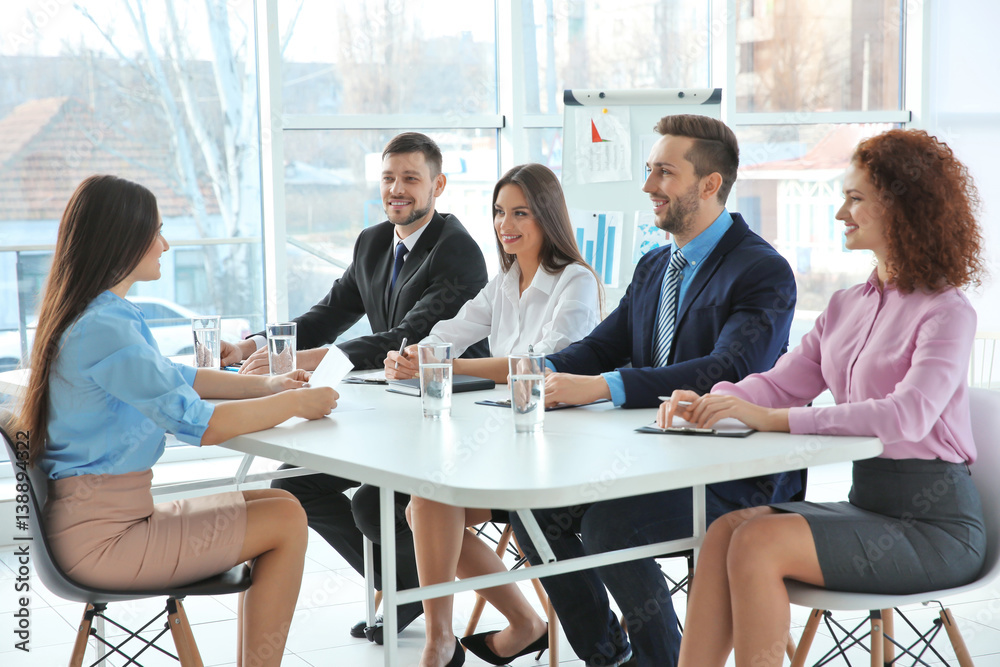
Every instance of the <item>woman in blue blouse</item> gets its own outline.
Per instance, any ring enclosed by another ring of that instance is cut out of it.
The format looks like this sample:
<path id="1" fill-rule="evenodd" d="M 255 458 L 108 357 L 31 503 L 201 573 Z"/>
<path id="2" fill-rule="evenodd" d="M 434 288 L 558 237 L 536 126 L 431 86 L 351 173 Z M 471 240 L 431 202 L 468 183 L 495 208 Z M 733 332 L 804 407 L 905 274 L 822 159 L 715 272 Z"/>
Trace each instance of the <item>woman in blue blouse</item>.
<path id="1" fill-rule="evenodd" d="M 165 431 L 192 445 L 216 444 L 240 434 L 268 428 L 293 417 L 320 418 L 335 408 L 337 395 L 332 389 L 304 387 L 309 373 L 299 371 L 276 377 L 242 375 L 175 364 L 162 356 L 138 308 L 123 298 L 134 283 L 160 278 L 159 258 L 169 246 L 160 233 L 161 225 L 155 197 L 143 186 L 112 176 L 93 176 L 81 183 L 70 200 L 61 220 L 51 271 L 45 289 L 32 356 L 33 371 L 20 413 L 20 428 L 30 431 L 29 462 L 45 471 L 50 485 L 42 520 L 57 561 L 71 578 L 84 584 L 124 590 L 186 584 L 224 571 L 243 560 L 251 563 L 253 585 L 240 598 L 237 631 L 237 664 L 279 665 L 299 589 L 307 540 L 306 516 L 296 499 L 284 491 L 269 489 L 226 493 L 153 505 L 150 489 L 153 465 L 164 452 Z M 212 406 L 203 398 L 248 398 Z"/>

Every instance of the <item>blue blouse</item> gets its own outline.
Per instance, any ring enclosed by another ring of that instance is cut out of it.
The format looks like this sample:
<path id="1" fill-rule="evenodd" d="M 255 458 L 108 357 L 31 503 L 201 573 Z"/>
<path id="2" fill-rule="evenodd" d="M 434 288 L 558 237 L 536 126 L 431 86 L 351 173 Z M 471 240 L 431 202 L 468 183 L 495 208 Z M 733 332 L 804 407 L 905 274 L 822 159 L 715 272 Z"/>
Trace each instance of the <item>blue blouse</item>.
<path id="1" fill-rule="evenodd" d="M 139 308 L 107 290 L 91 302 L 83 313 L 64 333 L 50 377 L 48 439 L 40 467 L 52 479 L 89 474 L 121 474 L 149 469 L 163 454 L 167 430 L 186 443 L 199 445 L 214 409 L 213 405 L 200 399 L 192 386 L 197 372 L 195 368 L 175 363 L 162 356 Z"/>

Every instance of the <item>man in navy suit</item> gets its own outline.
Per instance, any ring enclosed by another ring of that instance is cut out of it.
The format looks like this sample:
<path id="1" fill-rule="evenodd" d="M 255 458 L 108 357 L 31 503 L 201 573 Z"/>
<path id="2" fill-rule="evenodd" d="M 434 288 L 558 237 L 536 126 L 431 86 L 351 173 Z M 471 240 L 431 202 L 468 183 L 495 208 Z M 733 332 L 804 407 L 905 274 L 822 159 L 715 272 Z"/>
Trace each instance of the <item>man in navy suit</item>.
<path id="1" fill-rule="evenodd" d="M 725 203 L 738 171 L 738 144 L 731 130 L 720 121 L 697 115 L 663 117 L 655 128 L 662 136 L 652 148 L 647 165 L 650 173 L 642 190 L 650 195 L 658 227 L 672 234 L 672 245 L 649 253 L 638 263 L 632 282 L 618 307 L 590 335 L 548 358 L 552 372 L 546 379 L 547 403 L 584 404 L 604 397 L 625 408 L 655 406 L 675 389 L 691 389 L 704 394 L 719 380 L 737 381 L 746 375 L 770 369 L 786 348 L 795 300 L 795 281 L 787 262 L 766 242 L 750 230 L 741 216 L 726 210 Z M 660 667 L 677 664 L 680 637 L 667 583 L 653 558 L 542 579 L 574 650 L 587 665 L 646 665 Z M 681 538 L 692 535 L 692 490 L 682 489 L 629 498 L 533 512 L 556 556 L 561 559 Z M 801 474 L 790 473 L 710 485 L 705 492 L 709 522 L 729 510 L 787 500 L 802 490 Z M 627 639 L 610 607 L 605 588 L 610 590 L 628 623 Z M 538 562 L 522 524 L 514 517 L 515 532 L 534 563 Z"/>

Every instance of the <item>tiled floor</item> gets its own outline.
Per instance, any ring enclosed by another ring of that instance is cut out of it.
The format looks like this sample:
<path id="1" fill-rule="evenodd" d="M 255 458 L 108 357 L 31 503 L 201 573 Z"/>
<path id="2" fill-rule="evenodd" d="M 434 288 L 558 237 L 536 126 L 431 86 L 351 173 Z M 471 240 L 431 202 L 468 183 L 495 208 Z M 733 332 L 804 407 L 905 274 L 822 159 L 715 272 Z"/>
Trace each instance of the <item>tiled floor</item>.
<path id="1" fill-rule="evenodd" d="M 381 667 L 383 649 L 364 640 L 352 639 L 346 631 L 363 615 L 363 582 L 327 544 L 315 536 L 309 548 L 303 585 L 283 664 L 292 667 L 322 666 Z M 12 553 L 0 553 L 0 664 L 4 667 L 66 665 L 83 605 L 65 602 L 43 589 L 32 573 L 31 653 L 14 650 L 15 571 L 17 567 Z M 949 602 L 978 667 L 1000 667 L 1000 585 Z M 235 596 L 187 600 L 187 609 L 205 665 L 234 665 Z M 845 499 L 849 481 L 848 464 L 814 469 L 810 471 L 810 498 L 814 500 Z M 400 635 L 401 666 L 416 665 L 423 638 L 423 619 L 419 619 Z M 148 601 L 111 607 L 117 618 L 149 617 L 160 601 Z M 461 634 L 474 600 L 469 592 L 456 598 L 456 633 Z M 479 629 L 494 629 L 504 626 L 503 617 L 487 606 Z M 810 653 L 815 661 L 833 642 L 822 628 Z M 566 641 L 561 641 L 560 656 L 562 665 L 579 665 Z M 809 612 L 805 609 L 792 608 L 796 637 Z M 664 570 L 679 574 L 685 565 L 682 559 L 663 560 Z M 849 655 L 855 665 L 869 665 L 868 655 L 856 647 Z M 930 621 L 935 614 L 931 608 L 914 607 L 914 618 Z M 942 631 L 939 651 L 955 665 L 947 640 Z M 861 619 L 861 615 L 840 614 L 836 620 L 853 625 Z M 538 604 L 529 583 L 524 583 L 526 597 Z M 155 657 L 142 664 L 177 664 Z M 684 600 L 680 595 L 674 601 L 683 616 Z M 523 657 L 515 665 L 535 664 L 530 657 Z M 485 664 L 470 655 L 467 665 Z M 926 662 L 936 665 L 933 655 Z M 547 665 L 548 653 L 541 660 Z"/>

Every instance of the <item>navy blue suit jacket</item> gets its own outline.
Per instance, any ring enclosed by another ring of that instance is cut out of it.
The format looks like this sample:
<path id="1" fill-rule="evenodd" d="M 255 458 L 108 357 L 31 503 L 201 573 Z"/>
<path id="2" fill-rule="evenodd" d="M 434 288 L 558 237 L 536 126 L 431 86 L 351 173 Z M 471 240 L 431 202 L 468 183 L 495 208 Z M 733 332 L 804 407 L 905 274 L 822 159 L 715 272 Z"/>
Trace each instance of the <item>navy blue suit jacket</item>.
<path id="1" fill-rule="evenodd" d="M 625 389 L 625 408 L 653 407 L 659 405 L 658 395 L 669 395 L 674 389 L 689 389 L 704 395 L 720 380 L 735 382 L 750 374 L 769 370 L 786 348 L 797 294 L 794 277 L 786 260 L 749 228 L 740 214 L 732 213 L 733 223 L 698 270 L 679 307 L 668 366 L 653 368 L 653 339 L 662 282 L 672 251 L 670 246 L 647 253 L 637 265 L 633 279 L 618 307 L 585 338 L 546 358 L 561 372 L 590 375 L 619 369 Z M 709 486 L 736 503 L 758 488 L 767 496 L 762 502 L 783 501 L 801 490 L 800 474 L 795 473 Z"/>

